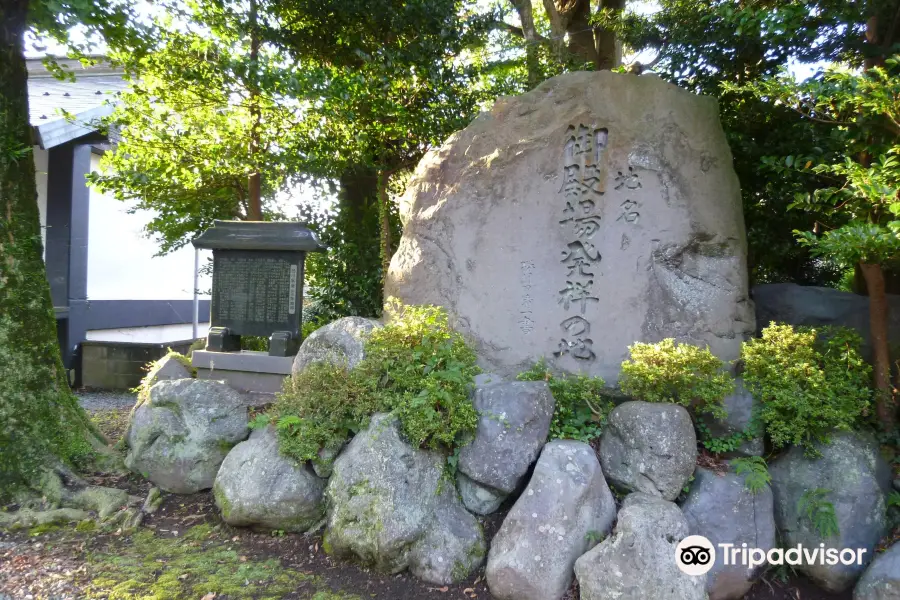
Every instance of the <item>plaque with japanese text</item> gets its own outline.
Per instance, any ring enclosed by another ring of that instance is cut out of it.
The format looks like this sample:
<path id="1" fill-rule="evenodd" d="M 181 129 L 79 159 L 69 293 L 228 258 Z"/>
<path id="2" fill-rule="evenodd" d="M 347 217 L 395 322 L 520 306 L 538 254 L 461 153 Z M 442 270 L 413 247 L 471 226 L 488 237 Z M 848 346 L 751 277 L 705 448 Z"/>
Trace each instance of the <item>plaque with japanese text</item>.
<path id="1" fill-rule="evenodd" d="M 213 326 L 228 327 L 235 335 L 269 336 L 273 331 L 289 331 L 299 336 L 302 311 L 301 287 L 297 283 L 303 279 L 303 254 L 294 252 L 250 251 L 244 250 L 219 250 L 214 257 L 214 271 L 211 310 L 211 322 Z"/>

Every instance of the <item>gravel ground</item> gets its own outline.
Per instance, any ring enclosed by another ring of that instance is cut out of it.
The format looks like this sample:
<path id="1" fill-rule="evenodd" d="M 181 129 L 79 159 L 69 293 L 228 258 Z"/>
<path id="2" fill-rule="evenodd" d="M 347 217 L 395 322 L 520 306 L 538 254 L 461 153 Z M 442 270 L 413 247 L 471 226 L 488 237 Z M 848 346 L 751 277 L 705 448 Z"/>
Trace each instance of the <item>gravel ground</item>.
<path id="1" fill-rule="evenodd" d="M 127 409 L 132 408 L 136 401 L 136 394 L 125 391 L 79 391 L 76 394 L 82 407 L 88 411 Z"/>

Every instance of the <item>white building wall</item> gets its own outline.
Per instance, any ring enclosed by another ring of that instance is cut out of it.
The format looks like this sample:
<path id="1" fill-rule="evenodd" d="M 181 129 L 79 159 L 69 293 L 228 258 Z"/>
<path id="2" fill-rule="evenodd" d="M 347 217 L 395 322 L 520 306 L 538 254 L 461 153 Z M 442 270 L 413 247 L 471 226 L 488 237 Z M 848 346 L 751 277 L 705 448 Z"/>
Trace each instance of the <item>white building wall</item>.
<path id="1" fill-rule="evenodd" d="M 47 186 L 48 172 L 49 152 L 36 145 L 33 148 L 33 154 L 36 172 L 36 183 L 38 198 L 38 206 L 40 214 L 40 219 L 42 242 L 42 247 L 46 247 L 47 200 Z"/>
<path id="2" fill-rule="evenodd" d="M 168 343 L 193 339 L 193 326 L 190 322 L 186 324 L 178 324 L 158 326 L 94 330 L 88 331 L 86 335 L 87 340 L 93 341 L 141 343 Z M 205 337 L 208 331 L 210 323 L 199 323 L 198 337 Z"/>
<path id="3" fill-rule="evenodd" d="M 171 300 L 192 299 L 193 293 L 194 248 L 189 245 L 162 257 L 154 256 L 158 250 L 157 244 L 143 235 L 142 229 L 154 216 L 147 210 L 128 215 L 128 205 L 92 188 L 90 192 L 87 295 L 89 300 Z M 207 276 L 200 279 L 199 290 L 209 290 L 212 284 Z M 100 157 L 95 155 L 92 159 L 92 170 L 98 170 Z M 201 267 L 207 261 L 208 251 L 201 251 Z"/>

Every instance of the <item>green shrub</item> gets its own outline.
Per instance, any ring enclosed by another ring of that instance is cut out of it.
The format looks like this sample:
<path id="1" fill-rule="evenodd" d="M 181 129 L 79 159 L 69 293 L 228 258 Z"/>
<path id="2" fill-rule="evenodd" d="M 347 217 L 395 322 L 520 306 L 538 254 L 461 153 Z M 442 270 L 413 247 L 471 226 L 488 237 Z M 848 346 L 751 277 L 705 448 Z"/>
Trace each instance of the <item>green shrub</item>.
<path id="1" fill-rule="evenodd" d="M 724 398 L 734 391 L 734 384 L 729 374 L 723 371 L 724 363 L 712 354 L 708 348 L 702 348 L 686 343 L 678 343 L 669 338 L 654 344 L 636 343 L 629 347 L 630 359 L 623 362 L 619 384 L 624 393 L 635 399 L 650 402 L 670 402 L 680 404 L 697 413 L 707 413 L 719 419 L 727 415 L 723 405 Z"/>
<path id="2" fill-rule="evenodd" d="M 264 352 L 268 352 L 268 338 L 264 336 L 251 336 L 243 335 L 240 340 L 241 350 Z"/>
<path id="3" fill-rule="evenodd" d="M 295 376 L 286 379 L 282 393 L 278 397 L 272 409 L 266 416 L 274 421 L 282 453 L 299 461 L 314 460 L 321 448 L 339 446 L 350 436 L 366 426 L 370 415 L 380 409 L 376 399 L 359 376 L 340 365 L 325 362 L 312 364 Z M 266 423 L 265 418 L 256 420 L 256 425 Z"/>
<path id="4" fill-rule="evenodd" d="M 547 381 L 555 402 L 555 408 L 549 435 L 550 439 L 571 439 L 588 442 L 600 435 L 608 414 L 613 408 L 613 403 L 603 396 L 604 380 L 598 377 L 587 377 L 583 375 L 568 375 L 556 376 L 552 374 L 542 360 L 529 370 L 518 375 L 517 379 L 524 381 Z"/>
<path id="5" fill-rule="evenodd" d="M 478 417 L 469 397 L 475 375 L 481 371 L 476 365 L 476 355 L 461 335 L 450 328 L 446 312 L 442 308 L 431 306 L 403 306 L 394 299 L 389 299 L 386 309 L 392 320 L 387 326 L 373 331 L 366 342 L 366 357 L 356 369 L 377 398 L 381 406 L 388 407 L 399 417 L 405 434 L 413 444 L 433 448 L 452 448 L 460 434 L 475 430 Z"/>
<path id="6" fill-rule="evenodd" d="M 871 368 L 859 355 L 861 337 L 850 329 L 837 328 L 811 329 L 772 324 L 763 330 L 761 338 L 744 342 L 742 350 L 744 384 L 761 403 L 760 416 L 775 448 L 791 444 L 806 447 L 809 451 L 815 442 L 826 442 L 830 431 L 837 429 L 852 429 L 867 410 L 871 396 L 870 381 Z"/>
<path id="7" fill-rule="evenodd" d="M 354 370 L 330 364 L 314 364 L 285 383 L 285 387 L 266 417 L 257 421 L 257 426 L 269 419 L 275 423 L 283 453 L 301 461 L 314 459 L 319 449 L 341 443 L 351 434 L 366 426 L 370 415 L 376 412 L 391 411 L 398 417 L 404 434 L 413 445 L 436 449 L 453 450 L 461 434 L 473 431 L 477 423 L 477 415 L 469 397 L 474 377 L 479 371 L 474 353 L 460 334 L 450 329 L 445 311 L 433 306 L 405 307 L 391 301 L 394 318 L 387 326 L 373 331 L 365 341 L 366 357 Z"/>

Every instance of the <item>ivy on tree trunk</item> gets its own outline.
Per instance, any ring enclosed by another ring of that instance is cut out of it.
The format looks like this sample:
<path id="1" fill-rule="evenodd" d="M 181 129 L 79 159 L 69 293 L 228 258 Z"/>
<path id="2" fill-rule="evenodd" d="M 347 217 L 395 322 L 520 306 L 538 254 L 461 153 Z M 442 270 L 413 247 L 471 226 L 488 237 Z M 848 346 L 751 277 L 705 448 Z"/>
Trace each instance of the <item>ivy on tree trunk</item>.
<path id="1" fill-rule="evenodd" d="M 71 464 L 87 458 L 102 440 L 69 389 L 57 339 L 55 319 L 43 257 L 27 91 L 27 70 L 23 52 L 28 4 L 27 0 L 4 0 L 0 5 L 0 114 L 0 497 L 7 497 L 18 488 L 32 484 L 37 472 L 45 465 L 58 459 Z"/>

